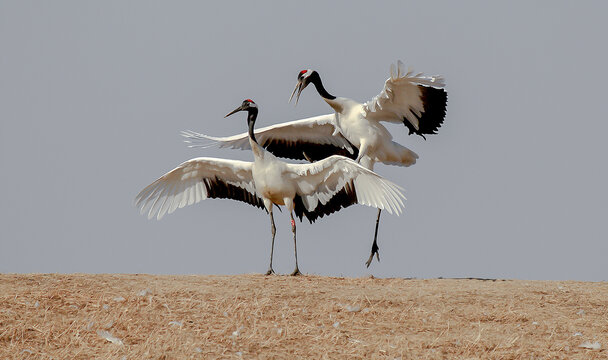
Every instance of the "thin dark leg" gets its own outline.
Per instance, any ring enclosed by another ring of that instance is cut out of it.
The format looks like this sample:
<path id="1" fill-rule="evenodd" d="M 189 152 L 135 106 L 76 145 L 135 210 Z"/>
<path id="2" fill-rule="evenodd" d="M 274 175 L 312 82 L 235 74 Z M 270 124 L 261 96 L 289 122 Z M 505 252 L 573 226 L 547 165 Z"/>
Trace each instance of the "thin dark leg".
<path id="1" fill-rule="evenodd" d="M 292 276 L 301 275 L 301 273 L 299 270 L 298 265 L 297 254 L 296 233 L 296 228 L 295 221 L 293 216 L 293 212 L 290 212 L 291 222 L 293 235 L 294 245 L 294 249 L 295 261 L 296 265 L 294 270 L 291 274 Z"/>
<path id="2" fill-rule="evenodd" d="M 379 223 L 381 213 L 381 209 L 378 209 L 378 213 L 376 223 L 375 229 L 374 242 L 373 242 L 370 256 L 366 263 L 366 267 L 367 265 L 368 269 L 373 259 L 374 254 L 376 255 L 378 262 L 380 261 L 379 256 L 379 251 L 378 253 L 379 248 L 377 244 L 377 239 Z"/>
<path id="3" fill-rule="evenodd" d="M 274 245 L 276 230 L 273 217 L 273 213 L 271 211 L 270 213 L 271 227 L 272 239 L 271 252 L 270 259 L 270 263 L 268 271 L 267 270 L 266 275 L 270 275 L 275 273 L 272 267 Z"/>

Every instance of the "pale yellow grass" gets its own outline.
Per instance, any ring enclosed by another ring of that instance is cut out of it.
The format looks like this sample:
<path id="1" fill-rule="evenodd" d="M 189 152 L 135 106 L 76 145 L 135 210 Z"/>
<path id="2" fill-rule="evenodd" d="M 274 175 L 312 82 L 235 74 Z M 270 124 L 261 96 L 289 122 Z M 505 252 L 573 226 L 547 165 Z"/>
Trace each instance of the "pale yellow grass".
<path id="1" fill-rule="evenodd" d="M 0 359 L 213 359 L 217 358 L 270 359 L 308 358 L 321 359 L 538 359 L 608 359 L 608 283 L 523 281 L 433 280 L 267 276 L 259 275 L 217 276 L 188 276 L 52 274 L 48 275 L 0 275 Z M 585 342 L 600 343 L 601 349 L 591 350 L 578 347 Z M 117 345 L 103 338 L 103 331 L 116 338 Z"/>

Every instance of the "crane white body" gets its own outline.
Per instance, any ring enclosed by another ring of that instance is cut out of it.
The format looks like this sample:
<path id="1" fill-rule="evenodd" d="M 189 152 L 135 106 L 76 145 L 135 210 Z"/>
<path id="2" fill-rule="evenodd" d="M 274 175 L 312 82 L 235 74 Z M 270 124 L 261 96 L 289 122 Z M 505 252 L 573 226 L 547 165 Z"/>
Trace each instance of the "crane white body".
<path id="1" fill-rule="evenodd" d="M 397 66 L 391 65 L 390 76 L 386 81 L 381 92 L 371 100 L 363 103 L 347 98 L 333 96 L 326 91 L 317 72 L 310 70 L 302 70 L 298 76 L 298 82 L 292 96 L 297 92 L 299 98 L 301 92 L 309 83 L 313 83 L 319 94 L 333 109 L 335 113 L 269 126 L 256 132 L 262 146 L 280 156 L 298 159 L 317 160 L 336 153 L 355 158 L 357 162 L 372 171 L 376 162 L 407 167 L 417 163 L 418 155 L 406 147 L 393 141 L 393 136 L 380 122 L 403 123 L 409 130 L 409 134 L 417 134 L 423 137 L 427 134 L 434 134 L 442 124 L 445 115 L 447 95 L 443 78 L 439 76 L 426 76 L 404 70 L 402 61 L 398 61 Z M 210 140 L 222 147 L 247 148 L 244 141 L 247 137 L 246 133 L 228 137 L 214 137 L 190 131 L 182 132 L 192 147 L 209 146 L 206 142 Z M 378 248 L 376 240 L 380 213 L 379 209 L 372 254 L 365 264 L 369 265 Z"/>
<path id="2" fill-rule="evenodd" d="M 371 100 L 364 103 L 343 97 L 335 97 L 327 94 L 320 81 L 314 83 L 322 97 L 335 112 L 330 114 L 282 123 L 260 129 L 254 133 L 263 147 L 274 146 L 280 156 L 298 159 L 306 159 L 303 153 L 307 154 L 316 147 L 324 146 L 325 155 L 312 158 L 316 160 L 343 150 L 342 155 L 357 153 L 356 160 L 371 170 L 376 162 L 406 167 L 414 164 L 419 156 L 408 148 L 393 141 L 393 137 L 388 130 L 381 122 L 404 123 L 414 133 L 421 135 L 433 133 L 440 125 L 445 115 L 445 102 L 447 98 L 443 89 L 445 85 L 442 77 L 438 76 L 429 77 L 404 71 L 403 64 L 399 61 L 397 67 L 391 65 L 391 76 L 387 79 L 381 92 Z M 191 147 L 206 147 L 217 143 L 221 147 L 249 149 L 246 133 L 225 137 L 215 137 L 191 131 L 182 132 Z M 425 106 L 425 93 L 431 90 L 436 91 L 444 97 L 437 100 L 439 109 Z M 300 78 L 296 90 L 302 91 L 305 86 L 303 80 L 318 77 L 315 71 L 307 70 L 300 73 L 311 74 L 308 78 Z M 432 115 L 432 126 L 425 123 L 425 115 Z"/>
<path id="3" fill-rule="evenodd" d="M 372 99 L 364 103 L 342 97 L 335 97 L 326 91 L 317 72 L 310 70 L 302 70 L 298 76 L 298 82 L 291 96 L 297 92 L 296 103 L 303 89 L 310 83 L 314 84 L 319 94 L 335 111 L 333 118 L 330 114 L 269 126 L 255 133 L 262 137 L 261 145 L 278 155 L 296 159 L 317 160 L 329 155 L 338 153 L 353 158 L 369 170 L 373 170 L 376 162 L 381 162 L 388 165 L 409 166 L 415 164 L 418 157 L 416 153 L 402 145 L 395 142 L 391 134 L 381 122 L 403 123 L 409 130 L 409 134 L 417 134 L 423 137 L 427 134 L 435 134 L 443 122 L 447 101 L 447 94 L 443 88 L 445 84 L 442 77 L 414 74 L 411 70 L 405 71 L 402 62 L 398 61 L 396 66 L 391 64 L 390 77 L 385 81 L 383 90 Z M 188 131 L 183 133 L 192 147 L 207 146 L 204 142 L 210 140 L 222 147 L 245 148 L 244 144 L 247 134 L 242 134 L 226 137 L 215 137 Z M 368 268 L 374 254 L 378 254 L 377 236 L 381 210 L 379 209 L 370 258 L 366 262 Z"/>
<path id="4" fill-rule="evenodd" d="M 359 155 L 355 160 L 367 168 L 373 170 L 375 162 L 380 162 L 391 165 L 406 166 L 414 165 L 419 156 L 409 149 L 393 141 L 393 138 L 388 129 L 375 119 L 370 119 L 366 118 L 366 113 L 364 109 L 364 105 L 348 98 L 339 97 L 332 100 L 324 99 L 331 107 L 335 109 L 336 127 L 341 134 L 353 145 L 358 149 Z"/>
<path id="5" fill-rule="evenodd" d="M 136 198 L 136 206 L 140 208 L 142 213 L 148 212 L 149 219 L 155 217 L 159 220 L 167 214 L 185 206 L 194 204 L 206 199 L 217 190 L 214 181 L 238 188 L 258 198 L 269 212 L 273 209 L 271 205 L 285 205 L 290 211 L 294 210 L 293 199 L 299 196 L 305 208 L 304 216 L 318 218 L 312 212 L 323 211 L 322 207 L 337 193 L 345 188 L 352 181 L 356 195 L 357 203 L 387 210 L 392 213 L 400 214 L 403 206 L 402 188 L 351 160 L 343 156 L 335 155 L 314 163 L 302 164 L 289 164 L 282 161 L 255 143 L 252 143 L 254 162 L 204 157 L 195 158 L 187 161 L 170 171 L 142 190 Z M 242 194 L 222 194 L 213 197 L 229 198 L 260 206 L 257 202 L 245 200 Z"/>
<path id="6" fill-rule="evenodd" d="M 248 120 L 250 129 L 248 142 L 254 156 L 253 162 L 201 157 L 189 160 L 164 175 L 141 191 L 136 198 L 136 205 L 151 218 L 155 216 L 160 219 L 167 213 L 171 213 L 178 208 L 193 204 L 210 197 L 234 199 L 265 208 L 270 213 L 273 244 L 275 231 L 273 216 L 273 205 L 285 206 L 290 213 L 294 235 L 294 251 L 295 249 L 295 223 L 293 217 L 294 209 L 298 218 L 307 217 L 310 221 L 356 203 L 387 210 L 392 213 L 400 214 L 403 204 L 404 197 L 399 186 L 385 179 L 348 158 L 338 155 L 334 155 L 317 162 L 306 164 L 289 164 L 282 161 L 258 144 L 253 134 L 253 126 L 257 113 L 257 105 L 248 99 L 235 112 L 247 109 L 250 113 Z M 293 274 L 299 274 L 296 251 L 296 268 Z M 272 249 L 271 261 L 268 273 L 272 273 Z"/>

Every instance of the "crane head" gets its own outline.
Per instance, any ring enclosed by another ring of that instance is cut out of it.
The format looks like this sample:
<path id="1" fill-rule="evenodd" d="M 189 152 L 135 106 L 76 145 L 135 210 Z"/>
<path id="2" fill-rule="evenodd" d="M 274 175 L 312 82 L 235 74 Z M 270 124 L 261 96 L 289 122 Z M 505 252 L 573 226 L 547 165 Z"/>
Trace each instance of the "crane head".
<path id="1" fill-rule="evenodd" d="M 231 112 L 224 117 L 227 117 L 237 112 L 242 111 L 250 111 L 248 110 L 255 108 L 257 111 L 257 105 L 254 101 L 250 99 L 247 99 L 243 101 L 241 105 Z"/>
<path id="2" fill-rule="evenodd" d="M 297 80 L 298 81 L 295 88 L 294 89 L 289 100 L 290 103 L 292 99 L 293 98 L 297 90 L 296 101 L 296 105 L 297 105 L 301 92 L 306 88 L 311 81 L 311 76 L 316 73 L 315 71 L 308 69 L 307 70 L 303 70 L 299 72 Z"/>

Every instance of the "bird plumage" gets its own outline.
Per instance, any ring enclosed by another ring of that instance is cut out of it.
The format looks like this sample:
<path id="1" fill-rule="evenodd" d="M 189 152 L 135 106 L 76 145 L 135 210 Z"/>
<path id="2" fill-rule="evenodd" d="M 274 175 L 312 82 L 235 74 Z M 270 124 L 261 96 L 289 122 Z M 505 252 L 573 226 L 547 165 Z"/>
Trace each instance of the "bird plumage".
<path id="1" fill-rule="evenodd" d="M 363 109 L 368 120 L 384 121 L 396 123 L 404 123 L 410 130 L 409 134 L 417 134 L 423 137 L 427 134 L 435 134 L 443 122 L 446 112 L 447 94 L 443 88 L 446 85 L 442 76 L 425 76 L 421 73 L 414 74 L 411 69 L 405 72 L 403 63 L 398 60 L 397 67 L 391 64 L 391 75 L 385 82 L 384 88 L 379 94 L 364 104 Z"/>
<path id="2" fill-rule="evenodd" d="M 298 164 L 289 164 L 282 161 L 259 145 L 254 134 L 253 125 L 257 115 L 257 106 L 250 100 L 246 100 L 241 107 L 232 112 L 247 110 L 249 127 L 248 141 L 254 155 L 254 162 L 201 157 L 189 160 L 170 171 L 142 190 L 136 197 L 135 204 L 150 218 L 156 216 L 159 220 L 165 215 L 185 206 L 194 204 L 208 198 L 226 198 L 244 202 L 267 210 L 271 217 L 274 245 L 274 221 L 272 215 L 273 206 L 286 205 L 293 220 L 292 211 L 301 219 L 305 216 L 310 222 L 356 203 L 387 210 L 398 215 L 404 205 L 403 189 L 350 159 L 343 156 L 334 155 L 314 163 Z M 293 274 L 299 273 L 296 254 L 296 269 Z M 295 223 L 292 224 L 295 246 Z M 272 259 L 269 271 L 272 272 Z"/>
<path id="3" fill-rule="evenodd" d="M 336 124 L 336 117 L 333 113 L 310 118 L 282 123 L 258 129 L 254 131 L 259 144 L 276 156 L 298 160 L 319 160 L 325 158 L 330 154 L 346 156 L 353 159 L 357 157 L 358 152 L 356 148 L 340 134 Z M 217 145 L 221 148 L 228 148 L 246 150 L 251 149 L 248 132 L 226 137 L 215 137 L 187 130 L 182 133 L 190 147 L 201 148 Z"/>
<path id="4" fill-rule="evenodd" d="M 404 198 L 401 193 L 402 188 L 347 158 L 335 155 L 314 163 L 302 164 L 286 164 L 268 153 L 263 161 L 252 162 L 204 157 L 195 158 L 187 161 L 165 174 L 142 190 L 136 197 L 135 204 L 143 214 L 147 212 L 149 218 L 155 217 L 159 220 L 179 208 L 197 203 L 208 198 L 221 198 L 241 201 L 263 209 L 263 198 L 275 198 L 274 205 L 284 205 L 283 197 L 291 192 L 300 199 L 303 206 L 300 218 L 305 217 L 312 221 L 329 213 L 323 207 L 337 194 L 345 189 L 354 196 L 355 203 L 385 209 L 392 213 L 400 214 Z M 253 174 L 255 165 L 261 175 L 257 177 L 257 183 Z M 353 204 L 345 203 L 341 207 L 346 207 Z M 270 176 L 264 175 L 270 172 Z"/>
<path id="5" fill-rule="evenodd" d="M 336 113 L 274 125 L 266 128 L 264 134 L 269 140 L 260 143 L 268 150 L 279 156 L 300 159 L 315 160 L 334 154 L 340 154 L 349 156 L 368 169 L 373 170 L 376 162 L 400 166 L 410 166 L 416 163 L 418 155 L 406 147 L 395 142 L 391 134 L 381 122 L 403 123 L 408 129 L 410 134 L 416 134 L 426 139 L 425 134 L 435 134 L 443 122 L 446 114 L 447 94 L 444 89 L 445 83 L 441 76 L 426 76 L 420 73 L 414 74 L 411 70 L 405 71 L 403 63 L 399 60 L 396 67 L 393 63 L 390 69 L 390 75 L 380 93 L 369 101 L 363 103 L 347 98 L 334 96 L 325 89 L 318 73 L 312 70 L 301 70 L 298 75 L 298 82 L 291 95 L 291 99 L 296 95 L 296 105 L 301 93 L 311 82 L 321 97 L 333 108 Z M 190 132 L 185 135 L 188 141 L 195 145 L 201 141 L 211 140 L 223 147 L 245 148 L 243 141 L 245 134 L 220 138 Z M 372 256 L 378 250 L 376 238 L 380 214 L 379 210 L 374 241 L 372 248 Z M 330 132 L 335 139 L 331 146 L 326 146 Z M 301 124 L 316 124 L 298 132 Z M 273 148 L 271 144 L 280 144 L 279 148 Z M 314 153 L 314 157 L 306 156 L 307 153 Z M 366 265 L 371 263 L 371 256 Z"/>
<path id="6" fill-rule="evenodd" d="M 226 198 L 245 202 L 260 208 L 264 208 L 263 200 L 256 194 L 256 188 L 251 174 L 252 170 L 252 163 L 244 161 L 199 157 L 187 161 L 165 174 L 142 190 L 136 197 L 135 205 L 140 209 L 142 214 L 148 212 L 148 218 L 156 217 L 159 221 L 166 214 L 170 214 L 179 208 L 197 203 L 208 198 Z"/>
<path id="7" fill-rule="evenodd" d="M 380 122 L 404 123 L 410 134 L 417 134 L 423 137 L 427 134 L 434 134 L 442 124 L 446 113 L 447 94 L 443 88 L 446 84 L 441 76 L 425 76 L 421 73 L 415 74 L 409 69 L 406 73 L 402 62 L 398 61 L 397 66 L 391 64 L 391 74 L 380 93 L 369 101 L 361 103 L 351 99 L 331 95 L 325 89 L 317 72 L 312 70 L 302 70 L 298 76 L 298 84 L 293 92 L 299 96 L 302 90 L 310 83 L 314 84 L 321 97 L 336 111 L 335 113 L 282 123 L 262 128 L 255 132 L 260 139 L 260 145 L 277 156 L 297 159 L 318 160 L 333 154 L 343 155 L 355 159 L 371 170 L 376 162 L 401 166 L 412 166 L 419 156 L 409 149 L 393 141 L 393 136 Z M 202 147 L 216 144 L 223 147 L 247 149 L 247 133 L 226 137 L 215 137 L 191 131 L 181 133 L 192 147 Z"/>

